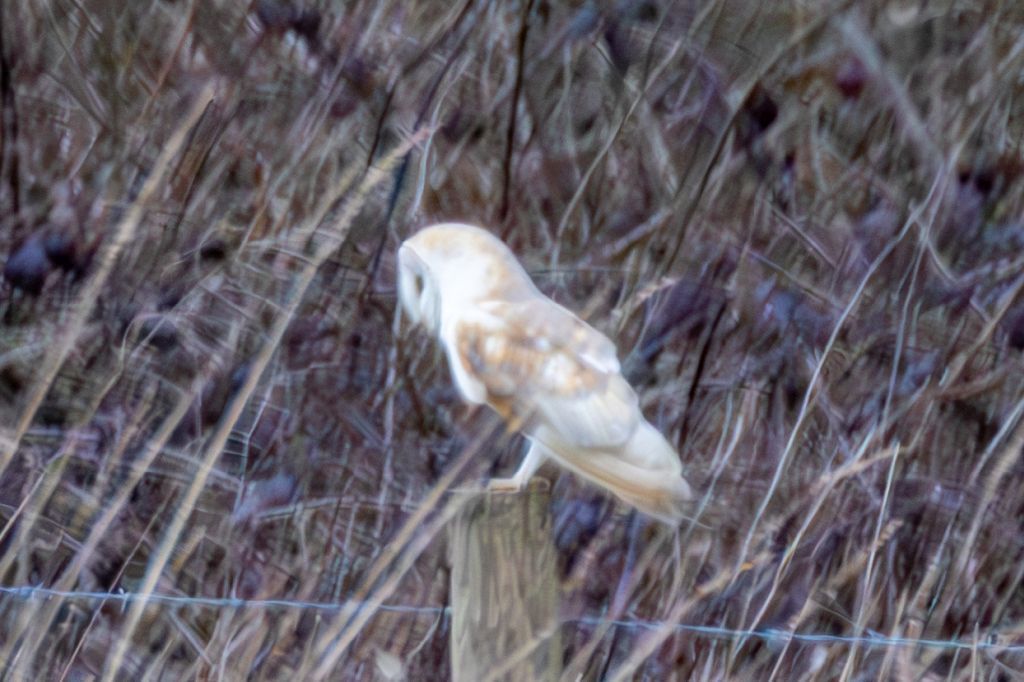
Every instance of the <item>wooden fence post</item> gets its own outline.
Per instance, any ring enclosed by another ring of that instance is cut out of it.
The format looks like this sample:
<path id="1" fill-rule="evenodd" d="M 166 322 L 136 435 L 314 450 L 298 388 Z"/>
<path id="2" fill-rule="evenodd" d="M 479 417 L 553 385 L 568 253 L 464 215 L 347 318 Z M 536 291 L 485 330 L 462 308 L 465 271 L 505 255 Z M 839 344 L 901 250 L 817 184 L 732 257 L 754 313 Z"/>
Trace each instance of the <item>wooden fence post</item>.
<path id="1" fill-rule="evenodd" d="M 559 588 L 551 526 L 548 491 L 536 485 L 520 493 L 464 493 L 470 497 L 450 526 L 452 627 L 450 648 L 453 679 L 457 682 L 480 682 L 484 680 L 507 680 L 535 682 L 557 679 L 561 671 L 562 655 L 558 623 L 559 609 Z"/>

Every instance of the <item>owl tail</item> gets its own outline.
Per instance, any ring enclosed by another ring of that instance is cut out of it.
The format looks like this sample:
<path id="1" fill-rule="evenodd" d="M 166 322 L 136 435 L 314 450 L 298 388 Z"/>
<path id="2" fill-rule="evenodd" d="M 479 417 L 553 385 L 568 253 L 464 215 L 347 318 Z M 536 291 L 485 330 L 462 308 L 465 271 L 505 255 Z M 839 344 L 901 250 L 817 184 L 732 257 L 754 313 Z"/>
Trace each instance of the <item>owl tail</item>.
<path id="1" fill-rule="evenodd" d="M 659 487 L 652 487 L 639 493 L 612 486 L 605 486 L 622 500 L 636 508 L 640 511 L 673 527 L 677 527 L 685 517 L 688 504 L 692 497 L 691 489 L 685 480 L 680 475 L 672 479 L 668 479 L 660 483 Z"/>
<path id="2" fill-rule="evenodd" d="M 678 525 L 686 515 L 687 505 L 693 496 L 689 485 L 682 475 L 682 467 L 677 453 L 659 432 L 646 422 L 641 422 L 633 436 L 621 448 L 613 451 L 550 446 L 546 443 L 549 456 L 584 478 L 608 490 L 627 503 L 647 514 L 672 526 Z"/>

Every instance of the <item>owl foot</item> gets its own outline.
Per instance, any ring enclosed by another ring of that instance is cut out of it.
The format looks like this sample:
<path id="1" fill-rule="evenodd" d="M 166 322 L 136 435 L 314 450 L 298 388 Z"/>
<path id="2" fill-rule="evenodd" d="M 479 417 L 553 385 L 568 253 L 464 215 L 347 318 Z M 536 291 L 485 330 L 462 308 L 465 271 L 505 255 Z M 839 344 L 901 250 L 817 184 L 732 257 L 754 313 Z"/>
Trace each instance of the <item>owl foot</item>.
<path id="1" fill-rule="evenodd" d="M 550 484 L 545 478 L 538 478 L 527 481 L 523 481 L 515 477 L 509 478 L 500 478 L 490 479 L 485 487 L 489 492 L 506 494 L 511 493 L 517 493 L 532 487 L 542 491 L 550 490 Z"/>
<path id="2" fill-rule="evenodd" d="M 511 478 L 497 478 L 491 479 L 486 483 L 486 488 L 489 492 L 502 493 L 513 493 L 520 492 L 525 486 L 522 482 L 513 477 Z"/>

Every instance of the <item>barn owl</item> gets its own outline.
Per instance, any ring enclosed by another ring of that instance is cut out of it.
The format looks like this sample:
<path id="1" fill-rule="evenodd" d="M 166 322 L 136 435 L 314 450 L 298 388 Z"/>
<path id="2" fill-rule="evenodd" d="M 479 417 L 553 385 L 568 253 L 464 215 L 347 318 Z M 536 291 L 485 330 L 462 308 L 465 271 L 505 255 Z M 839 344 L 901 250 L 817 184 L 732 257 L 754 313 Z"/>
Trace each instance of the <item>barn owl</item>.
<path id="1" fill-rule="evenodd" d="M 544 461 L 550 459 L 655 518 L 676 526 L 691 495 L 676 449 L 641 415 L 637 396 L 621 374 L 614 343 L 563 307 L 542 294 L 505 244 L 486 230 L 466 224 L 446 223 L 425 228 L 403 242 L 398 251 L 398 293 L 403 308 L 414 324 L 421 324 L 442 344 L 455 385 L 463 399 L 473 404 L 487 404 L 529 439 L 530 447 L 513 477 L 489 481 L 491 490 L 521 490 Z"/>

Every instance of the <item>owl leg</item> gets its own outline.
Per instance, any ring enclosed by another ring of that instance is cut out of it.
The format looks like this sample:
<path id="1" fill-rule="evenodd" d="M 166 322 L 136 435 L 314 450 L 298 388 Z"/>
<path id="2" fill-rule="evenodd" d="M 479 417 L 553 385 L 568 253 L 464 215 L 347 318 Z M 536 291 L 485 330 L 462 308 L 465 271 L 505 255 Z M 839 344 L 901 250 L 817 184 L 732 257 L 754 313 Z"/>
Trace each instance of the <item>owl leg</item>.
<path id="1" fill-rule="evenodd" d="M 546 454 L 540 443 L 532 442 L 530 447 L 515 474 L 510 478 L 495 478 L 490 480 L 487 487 L 490 491 L 505 492 L 517 492 L 524 489 L 533 475 L 546 459 Z"/>

